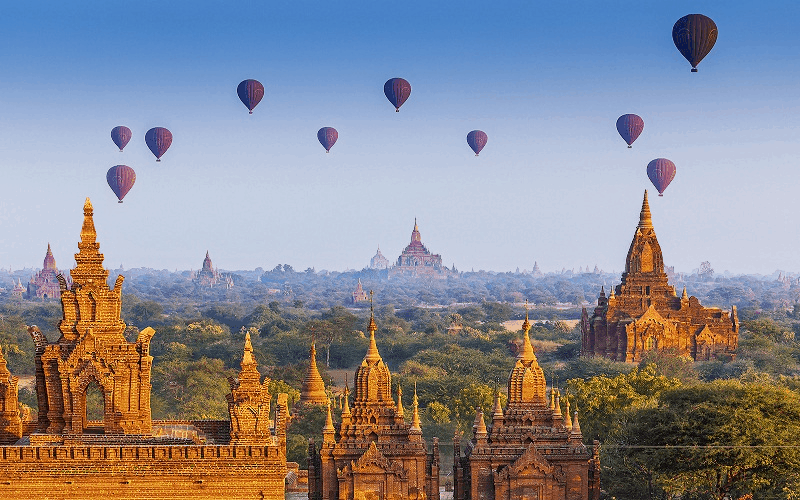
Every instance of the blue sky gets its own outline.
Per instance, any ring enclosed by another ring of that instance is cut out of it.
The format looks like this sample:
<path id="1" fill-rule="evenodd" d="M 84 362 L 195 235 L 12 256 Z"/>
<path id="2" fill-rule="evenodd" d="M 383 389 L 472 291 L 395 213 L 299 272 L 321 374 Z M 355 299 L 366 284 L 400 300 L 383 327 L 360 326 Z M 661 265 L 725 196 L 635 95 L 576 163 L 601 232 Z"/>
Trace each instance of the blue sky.
<path id="1" fill-rule="evenodd" d="M 100 2 L 28 2 L 5 6 L 0 26 L 0 214 L 0 267 L 40 266 L 48 241 L 61 268 L 73 266 L 85 196 L 93 198 L 100 244 L 108 267 L 198 268 L 208 249 L 215 264 L 225 269 L 271 268 L 279 263 L 336 270 L 365 267 L 378 245 L 393 260 L 407 243 L 416 216 L 427 247 L 461 270 L 532 268 L 534 260 L 546 271 L 590 265 L 620 271 L 636 224 L 644 188 L 654 194 L 644 169 L 650 160 L 663 156 L 677 163 L 677 177 L 662 198 L 650 196 L 654 222 L 667 264 L 687 272 L 707 259 L 718 272 L 800 271 L 796 256 L 800 233 L 795 228 L 799 117 L 800 37 L 795 29 L 800 7 L 791 2 L 472 2 Z M 671 42 L 671 27 L 678 18 L 697 11 L 715 19 L 721 35 L 695 75 Z M 106 169 L 124 163 L 137 170 L 137 183 L 120 206 L 105 182 Z M 397 114 L 382 94 L 383 82 L 398 75 L 412 83 L 412 96 Z M 143 143 L 145 131 L 161 125 L 173 131 L 174 143 L 158 164 Z M 647 125 L 632 149 L 627 149 L 614 126 L 617 116 L 637 112 Z M 246 77 L 261 80 L 266 96 L 251 116 L 238 100 L 235 86 Z M 465 135 L 474 128 L 486 131 L 490 141 L 477 159 L 466 146 Z M 323 125 L 337 128 L 340 139 L 328 155 L 316 140 L 316 131 Z M 108 136 L 116 124 L 131 127 L 134 138 L 121 154 Z"/>

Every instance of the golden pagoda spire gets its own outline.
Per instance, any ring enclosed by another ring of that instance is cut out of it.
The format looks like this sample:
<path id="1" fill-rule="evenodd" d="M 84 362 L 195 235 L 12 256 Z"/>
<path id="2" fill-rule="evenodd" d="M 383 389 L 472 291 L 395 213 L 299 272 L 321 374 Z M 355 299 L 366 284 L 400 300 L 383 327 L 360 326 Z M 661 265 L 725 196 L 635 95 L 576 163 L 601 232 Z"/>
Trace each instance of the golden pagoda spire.
<path id="1" fill-rule="evenodd" d="M 522 346 L 517 356 L 517 359 L 528 361 L 535 361 L 536 359 L 535 352 L 531 343 L 529 335 L 529 331 L 531 327 L 528 317 L 528 302 L 526 298 L 525 308 L 526 306 L 526 315 L 522 327 L 524 333 Z"/>
<path id="2" fill-rule="evenodd" d="M 421 428 L 420 419 L 418 408 L 418 399 L 417 395 L 416 382 L 415 383 L 414 390 L 413 407 L 413 411 L 412 422 L 410 430 L 417 431 L 421 432 Z"/>
<path id="3" fill-rule="evenodd" d="M 331 443 L 335 441 L 335 428 L 333 424 L 331 409 L 330 401 L 328 399 L 327 406 L 327 410 L 326 421 L 324 426 L 322 430 L 323 434 L 323 443 Z"/>
<path id="4" fill-rule="evenodd" d="M 249 331 L 247 331 L 245 337 L 245 341 L 243 357 L 240 365 L 243 369 L 247 366 L 257 364 L 253 356 L 253 349 L 252 345 Z"/>
<path id="5" fill-rule="evenodd" d="M 402 417 L 404 417 L 404 409 L 402 403 L 402 388 L 400 384 L 398 384 L 397 393 L 398 391 L 398 396 L 396 412 L 397 416 Z"/>
<path id="6" fill-rule="evenodd" d="M 84 214 L 84 219 L 80 235 L 81 241 L 78 243 L 79 251 L 75 256 L 77 266 L 69 272 L 74 282 L 78 287 L 87 286 L 100 286 L 104 285 L 109 273 L 103 267 L 103 254 L 99 253 L 99 244 L 96 240 L 96 232 L 93 220 L 93 207 L 89 198 L 87 197 L 83 208 Z"/>
<path id="7" fill-rule="evenodd" d="M 644 229 L 653 229 L 651 217 L 651 213 L 648 201 L 647 190 L 645 190 L 644 195 L 640 217 L 640 221 L 638 227 Z"/>
<path id="8" fill-rule="evenodd" d="M 570 406 L 569 399 L 566 399 L 566 411 L 564 415 L 564 424 L 567 429 L 570 430 L 572 429 L 572 423 L 570 417 Z"/>
<path id="9" fill-rule="evenodd" d="M 368 325 L 368 329 L 370 336 L 368 349 L 365 358 L 366 361 L 373 362 L 380 361 L 381 357 L 378 351 L 375 338 L 375 334 L 377 327 L 374 318 L 373 295 L 375 294 L 370 289 L 370 320 Z"/>
<path id="10" fill-rule="evenodd" d="M 478 408 L 475 421 L 475 437 L 479 439 L 485 439 L 488 433 L 486 425 L 484 419 L 484 415 L 482 409 Z"/>
<path id="11" fill-rule="evenodd" d="M 576 435 L 581 435 L 581 431 L 579 422 L 578 417 L 578 412 L 576 407 L 576 411 L 574 413 L 574 418 L 572 426 L 571 433 L 573 436 Z"/>
<path id="12" fill-rule="evenodd" d="M 343 403 L 343 409 L 341 414 L 343 421 L 350 418 L 351 414 L 349 404 L 349 395 L 350 393 L 347 380 L 347 374 L 345 374 L 345 385 Z"/>
<path id="13" fill-rule="evenodd" d="M 560 404 L 560 392 L 558 389 L 554 389 L 555 393 L 554 402 L 554 418 L 558 420 L 562 420 L 562 416 Z"/>
<path id="14" fill-rule="evenodd" d="M 684 300 L 688 300 L 688 295 L 687 290 L 685 285 L 684 285 L 682 293 L 682 295 L 681 299 Z"/>
<path id="15" fill-rule="evenodd" d="M 319 372 L 316 362 L 316 350 L 312 331 L 312 341 L 309 356 L 309 366 L 302 384 L 300 400 L 301 403 L 320 404 L 324 404 L 328 399 L 325 389 L 324 382 Z"/>
<path id="16" fill-rule="evenodd" d="M 502 420 L 504 416 L 501 404 L 500 397 L 500 392 L 496 388 L 495 393 L 495 398 L 492 419 L 493 417 L 493 421 Z"/>

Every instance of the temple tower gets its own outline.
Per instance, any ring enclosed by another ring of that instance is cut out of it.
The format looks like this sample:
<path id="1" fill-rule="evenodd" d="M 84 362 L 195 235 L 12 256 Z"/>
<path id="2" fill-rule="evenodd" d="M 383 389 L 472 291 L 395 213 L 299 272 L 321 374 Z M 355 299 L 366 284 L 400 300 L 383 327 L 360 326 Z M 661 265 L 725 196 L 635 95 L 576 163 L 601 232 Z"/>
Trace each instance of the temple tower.
<path id="1" fill-rule="evenodd" d="M 61 336 L 56 343 L 49 343 L 35 326 L 28 328 L 36 344 L 36 384 L 39 403 L 39 431 L 51 434 L 81 435 L 86 433 L 127 434 L 147 434 L 151 433 L 150 378 L 152 358 L 149 354 L 149 344 L 155 330 L 147 328 L 139 332 L 136 342 L 128 342 L 123 335 L 126 327 L 121 318 L 121 288 L 124 278 L 119 275 L 113 289 L 107 285 L 108 271 L 103 268 L 103 255 L 99 251 L 93 219 L 93 207 L 87 197 L 84 207 L 84 219 L 80 235 L 79 251 L 75 256 L 77 266 L 71 270 L 72 286 L 68 288 L 66 280 L 59 274 L 59 279 L 63 317 L 58 326 Z M 89 422 L 86 411 L 86 392 L 90 384 L 96 384 L 104 396 L 103 423 Z"/>
<path id="2" fill-rule="evenodd" d="M 299 402 L 301 405 L 318 404 L 323 405 L 328 404 L 329 400 L 325 391 L 324 382 L 319 372 L 316 361 L 316 353 L 315 344 L 312 340 L 309 356 L 310 359 L 309 366 L 302 384 L 301 393 Z"/>
<path id="3" fill-rule="evenodd" d="M 716 308 L 704 308 L 695 297 L 689 297 L 684 288 L 682 296 L 678 297 L 675 288 L 669 284 L 661 248 L 656 237 L 646 190 L 638 222 L 627 256 L 620 284 L 613 288 L 607 298 L 602 288 L 592 317 L 581 321 L 583 357 L 602 356 L 619 361 L 640 362 L 648 351 L 667 350 L 676 354 L 689 356 L 696 360 L 707 360 L 721 355 L 733 356 L 738 343 L 739 324 L 735 307 L 728 313 Z"/>
<path id="4" fill-rule="evenodd" d="M 231 444 L 242 445 L 264 445 L 272 443 L 270 412 L 270 394 L 268 388 L 270 379 L 265 377 L 263 384 L 260 380 L 261 376 L 257 369 L 257 365 L 254 355 L 249 332 L 246 332 L 243 356 L 240 365 L 241 369 L 237 377 L 228 378 L 231 392 L 227 396 L 231 425 Z"/>
<path id="5" fill-rule="evenodd" d="M 22 437 L 22 424 L 19 410 L 18 399 L 18 389 L 19 377 L 12 376 L 7 367 L 7 363 L 3 355 L 2 351 L 0 351 L 0 444 L 12 444 Z"/>

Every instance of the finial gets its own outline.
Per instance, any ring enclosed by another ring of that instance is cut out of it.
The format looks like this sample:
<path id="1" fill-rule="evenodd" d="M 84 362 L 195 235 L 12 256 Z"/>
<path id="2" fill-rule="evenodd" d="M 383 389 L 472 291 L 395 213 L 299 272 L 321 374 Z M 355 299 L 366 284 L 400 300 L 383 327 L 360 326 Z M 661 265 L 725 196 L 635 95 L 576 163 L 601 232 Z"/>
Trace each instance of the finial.
<path id="1" fill-rule="evenodd" d="M 244 352 L 241 365 L 243 369 L 246 365 L 251 365 L 255 363 L 253 356 L 253 350 L 249 331 L 247 331 L 245 335 L 245 339 Z"/>
<path id="2" fill-rule="evenodd" d="M 397 388 L 398 396 L 396 412 L 399 417 L 404 417 L 404 409 L 402 403 L 402 388 L 400 384 L 398 384 Z"/>
<path id="3" fill-rule="evenodd" d="M 580 435 L 581 433 L 580 424 L 579 424 L 577 407 L 576 406 L 576 410 L 574 413 L 574 418 L 572 427 L 572 431 L 571 431 L 573 435 Z"/>
<path id="4" fill-rule="evenodd" d="M 682 293 L 682 295 L 681 299 L 688 299 L 688 296 L 686 286 L 684 285 Z"/>
<path id="5" fill-rule="evenodd" d="M 503 417 L 503 412 L 500 399 L 500 395 L 499 390 L 495 389 L 495 401 L 493 410 L 493 414 L 492 416 L 493 420 L 501 420 Z"/>
<path id="6" fill-rule="evenodd" d="M 335 433 L 335 428 L 333 424 L 332 417 L 330 400 L 327 400 L 327 413 L 326 420 L 325 424 L 323 428 L 323 434 Z"/>
<path id="7" fill-rule="evenodd" d="M 348 384 L 348 378 L 346 373 L 345 375 L 345 384 L 343 406 L 342 414 L 343 422 L 345 418 L 349 418 L 351 414 L 349 406 L 349 393 L 350 395 Z"/>
<path id="8" fill-rule="evenodd" d="M 651 217 L 651 213 L 648 201 L 647 190 L 645 190 L 644 195 L 640 217 L 639 228 L 647 228 L 652 229 L 653 227 Z"/>
<path id="9" fill-rule="evenodd" d="M 522 325 L 522 327 L 523 331 L 527 333 L 530 330 L 531 326 L 529 322 L 528 301 L 526 298 L 525 303 L 525 319 Z"/>
<path id="10" fill-rule="evenodd" d="M 479 438 L 485 438 L 488 433 L 487 430 L 482 409 L 478 407 L 475 422 L 476 428 L 475 432 L 475 436 Z"/>
<path id="11" fill-rule="evenodd" d="M 412 422 L 410 430 L 417 431 L 421 432 L 420 418 L 418 408 L 418 399 L 417 395 L 416 380 L 414 386 L 413 411 Z"/>
<path id="12" fill-rule="evenodd" d="M 93 206 L 92 205 L 89 197 L 87 197 L 83 208 L 85 213 L 88 212 L 89 212 L 90 215 L 93 210 Z"/>
<path id="13" fill-rule="evenodd" d="M 564 415 L 564 424 L 567 429 L 570 430 L 572 429 L 572 423 L 570 417 L 570 406 L 569 399 L 566 399 L 566 411 Z"/>
<path id="14" fill-rule="evenodd" d="M 530 341 L 529 332 L 531 326 L 528 320 L 527 301 L 526 302 L 526 319 L 522 326 L 523 328 L 523 341 L 522 346 L 517 356 L 518 359 L 527 360 L 536 360 L 535 352 L 532 345 Z"/>

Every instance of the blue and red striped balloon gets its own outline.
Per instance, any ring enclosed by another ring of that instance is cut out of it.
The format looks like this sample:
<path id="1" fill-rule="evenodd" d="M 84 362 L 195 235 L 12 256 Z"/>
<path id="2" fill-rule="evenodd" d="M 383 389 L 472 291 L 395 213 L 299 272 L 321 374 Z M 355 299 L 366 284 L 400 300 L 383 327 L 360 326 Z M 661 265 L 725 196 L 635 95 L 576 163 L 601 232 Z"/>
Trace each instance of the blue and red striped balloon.
<path id="1" fill-rule="evenodd" d="M 467 136 L 467 142 L 470 147 L 474 152 L 477 157 L 480 152 L 485 146 L 488 141 L 488 137 L 487 134 L 480 130 L 474 130 L 469 132 Z"/>
<path id="2" fill-rule="evenodd" d="M 409 97 L 411 92 L 411 87 L 408 81 L 402 78 L 391 78 L 384 84 L 384 92 L 387 98 L 392 104 L 396 108 L 396 112 L 399 112 L 399 109 Z"/>
<path id="3" fill-rule="evenodd" d="M 259 81 L 252 79 L 248 79 L 241 82 L 240 83 L 237 88 L 237 93 L 242 103 L 249 109 L 249 114 L 253 114 L 253 109 L 257 106 L 262 99 L 265 91 L 263 86 Z"/>
<path id="4" fill-rule="evenodd" d="M 117 165 L 109 169 L 107 173 L 107 182 L 112 190 L 118 198 L 118 203 L 123 203 L 123 199 L 133 186 L 135 182 L 136 178 L 135 172 L 132 168 L 125 165 Z"/>
<path id="5" fill-rule="evenodd" d="M 332 127 L 324 127 L 318 130 L 317 136 L 319 141 L 326 150 L 326 153 L 329 153 L 331 149 L 338 139 L 338 133 L 336 129 Z"/>
<path id="6" fill-rule="evenodd" d="M 628 149 L 632 147 L 632 143 L 637 139 L 643 130 L 644 126 L 644 122 L 642 118 L 635 114 L 626 114 L 619 117 L 616 123 L 616 126 L 619 133 L 628 145 Z"/>
<path id="7" fill-rule="evenodd" d="M 156 161 L 160 162 L 160 159 L 163 155 L 170 147 L 173 139 L 171 132 L 167 129 L 162 127 L 157 127 L 149 129 L 145 136 L 145 141 L 150 150 L 156 157 Z"/>
<path id="8" fill-rule="evenodd" d="M 659 158 L 651 161 L 647 167 L 647 175 L 653 184 L 659 192 L 659 196 L 663 196 L 663 193 L 674 178 L 676 173 L 676 165 L 671 161 L 664 158 Z"/>
<path id="9" fill-rule="evenodd" d="M 128 127 L 122 126 L 115 126 L 111 131 L 111 136 L 112 140 L 118 147 L 120 152 L 122 152 L 124 148 L 128 143 L 132 136 L 132 132 Z"/>

